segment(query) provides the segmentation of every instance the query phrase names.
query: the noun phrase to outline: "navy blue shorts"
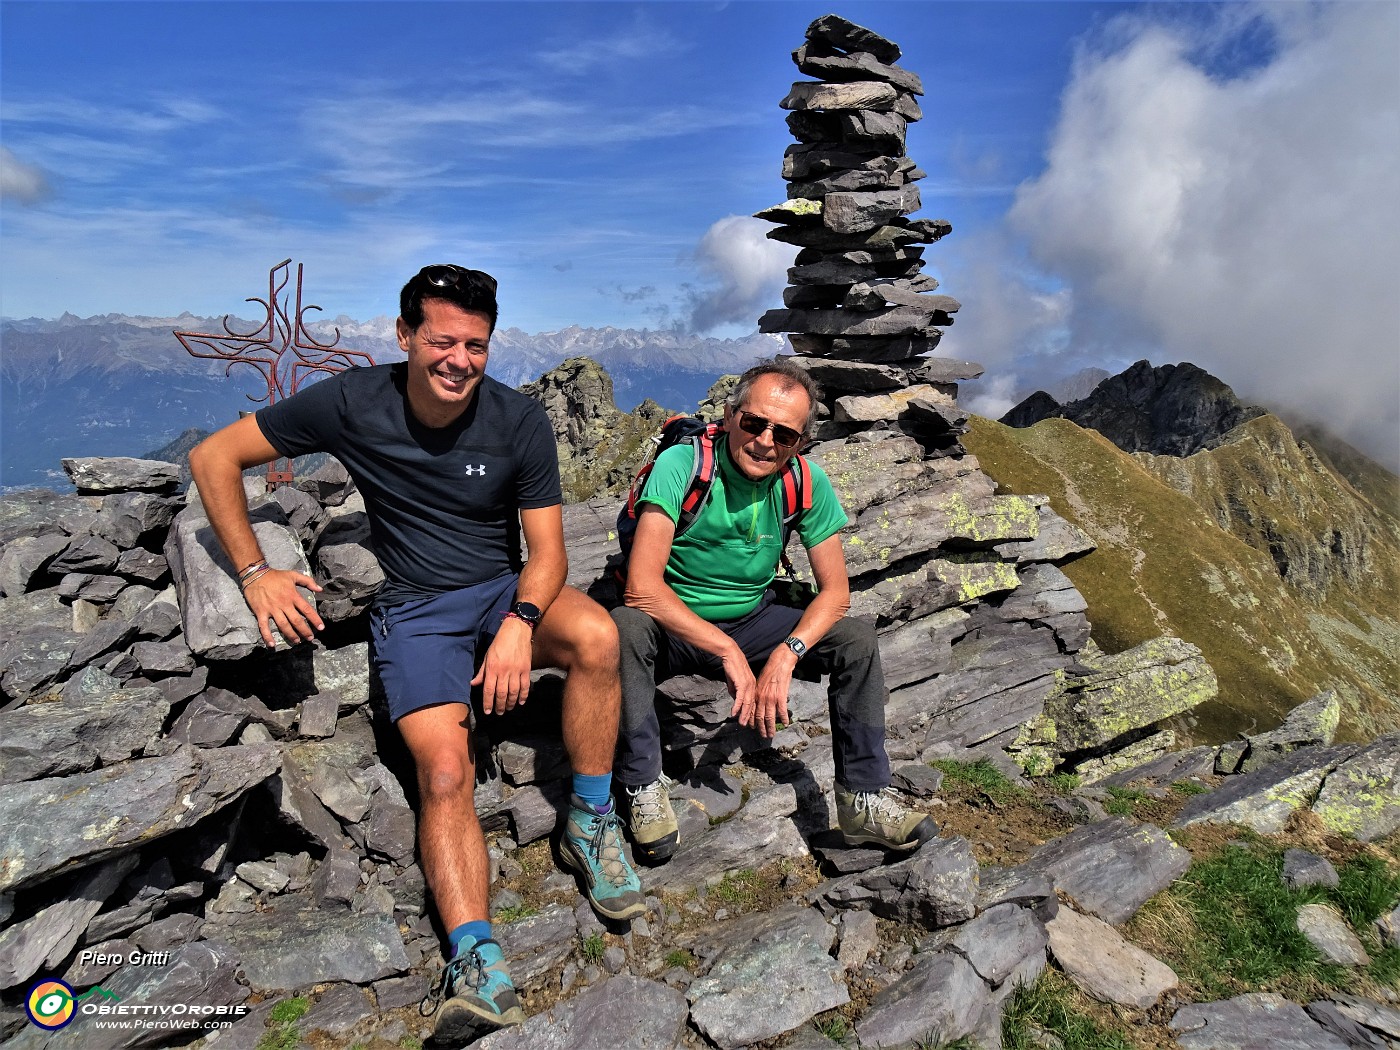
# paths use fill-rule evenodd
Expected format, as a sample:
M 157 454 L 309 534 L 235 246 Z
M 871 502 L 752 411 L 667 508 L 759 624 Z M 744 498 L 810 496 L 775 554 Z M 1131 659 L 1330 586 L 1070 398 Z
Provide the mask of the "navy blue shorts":
M 503 616 L 514 602 L 518 576 L 510 573 L 491 581 L 426 597 L 415 598 L 383 608 L 376 605 L 371 610 L 371 659 L 384 687 L 391 718 L 395 722 L 406 714 L 425 707 L 452 702 L 470 704 L 471 681 L 476 672 L 475 654 L 480 649 L 484 651 L 499 629 Z

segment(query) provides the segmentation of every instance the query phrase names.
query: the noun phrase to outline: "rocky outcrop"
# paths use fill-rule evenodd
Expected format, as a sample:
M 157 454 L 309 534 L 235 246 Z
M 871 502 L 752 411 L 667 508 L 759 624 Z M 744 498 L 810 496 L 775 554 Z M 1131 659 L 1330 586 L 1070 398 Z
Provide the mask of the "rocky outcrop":
M 566 501 L 575 502 L 605 494 L 618 495 L 625 493 L 637 466 L 645 454 L 644 443 L 659 430 L 665 419 L 672 414 L 648 398 L 631 413 L 624 413 L 615 406 L 612 379 L 600 365 L 586 357 L 571 358 L 520 389 L 543 404 L 554 429 L 560 465 L 561 481 Z
M 1116 376 L 1101 381 L 1087 397 L 1062 405 L 1040 390 L 1003 415 L 1001 422 L 1018 427 L 1030 426 L 1044 418 L 1061 417 L 1098 432 L 1125 451 L 1185 457 L 1203 449 L 1215 448 L 1236 426 L 1264 414 L 1264 409 L 1242 404 L 1226 384 L 1191 363 L 1155 366 L 1143 359 Z

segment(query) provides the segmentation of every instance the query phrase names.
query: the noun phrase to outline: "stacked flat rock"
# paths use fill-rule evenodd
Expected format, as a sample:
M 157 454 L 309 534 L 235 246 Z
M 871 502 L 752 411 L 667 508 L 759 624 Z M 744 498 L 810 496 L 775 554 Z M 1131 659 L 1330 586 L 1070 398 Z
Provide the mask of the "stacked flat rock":
M 785 308 L 768 311 L 758 322 L 763 333 L 787 333 L 798 361 L 810 370 L 827 393 L 821 437 L 835 437 L 893 423 L 933 451 L 955 452 L 967 418 L 956 405 L 956 381 L 981 375 L 980 365 L 929 357 L 961 304 L 936 292 L 938 281 L 924 272 L 923 247 L 952 232 L 946 219 L 909 219 L 922 206 L 916 182 L 927 175 L 905 154 L 906 125 L 920 119 L 921 78 L 893 64 L 901 54 L 898 44 L 834 14 L 813 21 L 793 58 L 800 72 L 819 79 L 795 83 L 780 105 L 791 112 L 786 121 L 798 143 L 786 149 L 782 175 L 788 183 L 788 199 L 755 215 L 780 225 L 767 236 L 800 247 L 784 295 Z

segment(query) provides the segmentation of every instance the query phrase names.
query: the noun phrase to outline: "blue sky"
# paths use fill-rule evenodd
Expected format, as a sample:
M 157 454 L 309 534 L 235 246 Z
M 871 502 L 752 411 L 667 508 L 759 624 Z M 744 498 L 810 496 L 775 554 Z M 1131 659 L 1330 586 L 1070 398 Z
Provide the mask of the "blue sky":
M 833 10 L 897 41 L 925 85 L 924 120 L 910 128 L 908 152 L 926 171 L 921 215 L 951 219 L 955 234 L 929 252 L 930 269 L 965 306 L 944 347 L 989 365 L 979 396 L 988 412 L 1029 382 L 1086 364 L 1194 360 L 1250 396 L 1310 405 L 1375 452 L 1400 441 L 1400 72 L 1400 6 L 1388 0 L 1322 3 L 1136 4 L 971 2 L 783 3 L 1 2 L 0 21 L 0 315 L 226 313 L 263 289 L 267 269 L 287 256 L 306 264 L 309 301 L 361 320 L 393 312 L 397 286 L 425 261 L 456 261 L 490 270 L 502 281 L 502 323 L 537 332 L 569 326 L 674 327 L 728 336 L 752 331 L 758 314 L 778 302 L 791 250 L 761 237 L 766 225 L 741 218 L 785 196 L 778 165 L 789 138 L 778 103 L 798 74 L 789 57 L 811 19 Z

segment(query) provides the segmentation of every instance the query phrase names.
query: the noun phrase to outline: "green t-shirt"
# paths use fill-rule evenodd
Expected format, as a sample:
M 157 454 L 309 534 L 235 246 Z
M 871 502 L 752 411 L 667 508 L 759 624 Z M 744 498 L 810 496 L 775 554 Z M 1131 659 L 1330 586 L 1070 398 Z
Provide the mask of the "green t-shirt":
M 782 495 L 776 474 L 757 483 L 748 479 L 733 465 L 723 436 L 716 443 L 717 468 L 708 501 L 690 528 L 674 540 L 664 576 L 666 582 L 693 612 L 710 622 L 734 620 L 755 609 L 775 577 L 781 551 Z M 638 503 L 653 503 L 675 522 L 691 475 L 694 452 L 690 443 L 667 448 L 657 459 Z M 812 507 L 800 517 L 796 531 L 805 548 L 812 548 L 845 527 L 847 520 L 825 473 L 811 460 Z

